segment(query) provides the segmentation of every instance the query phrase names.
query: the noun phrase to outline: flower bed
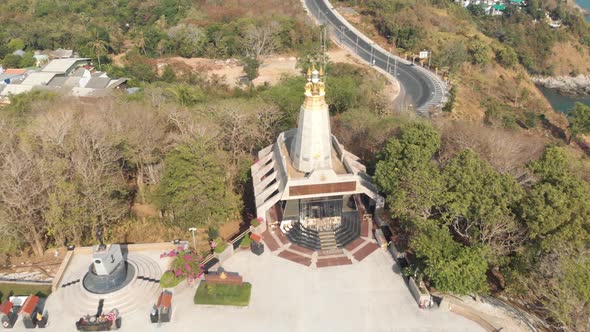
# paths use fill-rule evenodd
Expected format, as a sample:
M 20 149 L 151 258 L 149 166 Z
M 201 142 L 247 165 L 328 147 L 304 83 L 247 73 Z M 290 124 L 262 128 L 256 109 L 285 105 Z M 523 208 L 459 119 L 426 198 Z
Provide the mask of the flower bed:
M 167 288 L 176 286 L 183 280 L 187 280 L 189 284 L 198 279 L 203 275 L 205 267 L 200 264 L 201 258 L 198 256 L 188 251 L 178 250 L 172 250 L 160 255 L 161 258 L 168 257 L 174 258 L 173 259 L 170 266 L 170 270 L 163 274 L 161 280 L 162 287 Z M 165 285 L 172 285 L 170 286 L 163 286 Z

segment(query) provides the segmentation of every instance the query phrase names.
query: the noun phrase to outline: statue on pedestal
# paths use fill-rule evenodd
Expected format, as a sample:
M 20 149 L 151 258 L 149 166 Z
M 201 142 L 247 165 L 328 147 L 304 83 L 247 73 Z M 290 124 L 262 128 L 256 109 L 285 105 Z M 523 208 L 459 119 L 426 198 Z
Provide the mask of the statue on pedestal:
M 98 228 L 96 235 L 99 245 L 93 246 L 92 262 L 86 275 L 83 280 L 83 285 L 87 291 L 97 294 L 106 294 L 117 290 L 123 287 L 130 282 L 135 272 L 134 267 L 126 262 L 119 244 L 114 244 L 106 245 L 103 240 L 103 230 Z
M 103 241 L 103 230 L 99 228 L 96 233 L 97 239 L 99 242 L 98 251 L 101 251 L 106 249 L 106 246 Z

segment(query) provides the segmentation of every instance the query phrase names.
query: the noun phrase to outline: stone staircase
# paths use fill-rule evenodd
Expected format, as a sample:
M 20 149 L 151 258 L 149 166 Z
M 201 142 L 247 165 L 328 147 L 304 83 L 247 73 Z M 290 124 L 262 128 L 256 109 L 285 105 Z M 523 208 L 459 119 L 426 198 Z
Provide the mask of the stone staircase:
M 320 231 L 319 234 L 320 244 L 321 250 L 333 250 L 338 248 L 335 235 L 334 231 Z
M 77 316 L 95 313 L 100 299 L 104 299 L 104 311 L 109 311 L 114 308 L 117 308 L 122 316 L 128 315 L 147 305 L 151 306 L 156 301 L 161 289 L 159 283 L 162 272 L 157 262 L 150 258 L 141 254 L 129 253 L 127 261 L 135 267 L 135 274 L 131 282 L 123 288 L 114 292 L 107 294 L 94 294 L 89 292 L 83 287 L 82 282 L 87 270 L 77 271 L 69 275 L 68 279 L 64 279 L 55 295 L 59 295 L 61 303 L 69 303 L 73 305 L 63 309 Z

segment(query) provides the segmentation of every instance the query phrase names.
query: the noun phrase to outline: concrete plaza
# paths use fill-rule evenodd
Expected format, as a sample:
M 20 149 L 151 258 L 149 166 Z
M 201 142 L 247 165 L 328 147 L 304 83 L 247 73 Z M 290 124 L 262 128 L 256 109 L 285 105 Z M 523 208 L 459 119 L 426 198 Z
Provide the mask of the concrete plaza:
M 163 324 L 149 324 L 149 303 L 144 303 L 145 312 L 138 310 L 123 318 L 121 331 L 188 331 L 192 330 L 209 331 L 282 331 L 320 332 L 341 331 L 368 332 L 395 331 L 483 331 L 479 325 L 451 312 L 439 310 L 427 311 L 419 309 L 410 294 L 402 277 L 394 271 L 399 271 L 389 253 L 378 249 L 359 264 L 321 268 L 309 268 L 281 258 L 266 251 L 262 256 L 256 256 L 248 251 L 239 251 L 222 265 L 228 271 L 239 272 L 252 286 L 251 304 L 246 308 L 211 306 L 198 306 L 192 303 L 196 287 L 180 286 L 174 290 L 172 322 Z M 54 315 L 50 314 L 48 331 L 75 331 L 74 323 L 79 317 L 63 312 Z M 25 331 L 20 319 L 14 329 Z M 63 303 L 64 306 L 76 305 L 72 303 Z
M 192 327 L 206 331 L 247 331 L 258 332 L 265 331 L 298 332 L 365 331 L 369 332 L 402 331 L 484 331 L 478 324 L 447 311 L 427 311 L 419 309 L 410 294 L 402 277 L 393 271 L 393 260 L 387 251 L 378 250 L 361 262 L 357 264 L 316 269 L 297 264 L 265 252 L 262 256 L 256 256 L 247 251 L 239 251 L 222 266 L 228 271 L 236 271 L 243 275 L 245 281 L 253 285 L 250 305 L 246 308 L 207 306 L 198 306 L 191 303 L 196 288 L 186 288 L 175 293 L 173 318 L 171 323 L 149 326 L 147 313 L 142 317 L 128 319 L 123 325 L 123 330 L 162 331 L 187 331 Z

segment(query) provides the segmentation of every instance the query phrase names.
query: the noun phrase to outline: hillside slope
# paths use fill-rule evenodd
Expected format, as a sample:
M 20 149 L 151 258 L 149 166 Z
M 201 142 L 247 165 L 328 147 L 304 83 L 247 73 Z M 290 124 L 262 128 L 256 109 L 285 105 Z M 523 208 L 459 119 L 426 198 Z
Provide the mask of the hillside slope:
M 560 29 L 552 30 L 547 23 L 528 14 L 529 9 L 525 8 L 510 15 L 495 17 L 475 15 L 467 9 L 451 1 L 424 1 L 418 2 L 402 0 L 387 1 L 381 0 L 370 0 L 359 3 L 355 1 L 340 1 L 335 4 L 343 15 L 374 40 L 394 53 L 407 57 L 415 56 L 420 50 L 432 51 L 431 69 L 448 76 L 455 89 L 456 96 L 452 111 L 452 117 L 472 120 L 495 126 L 511 128 L 523 127 L 530 128 L 539 127 L 541 114 L 562 128 L 567 122 L 560 114 L 555 114 L 539 90 L 531 81 L 530 75 L 561 75 L 573 73 L 587 73 L 590 69 L 586 60 L 590 58 L 590 48 L 583 44 L 587 27 L 584 22 L 580 23 L 573 9 L 567 9 L 568 20 L 562 20 L 572 25 Z M 544 5 L 549 13 L 566 10 L 547 1 Z M 428 61 L 423 61 L 422 65 L 427 65 Z

